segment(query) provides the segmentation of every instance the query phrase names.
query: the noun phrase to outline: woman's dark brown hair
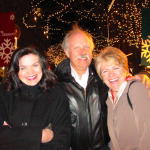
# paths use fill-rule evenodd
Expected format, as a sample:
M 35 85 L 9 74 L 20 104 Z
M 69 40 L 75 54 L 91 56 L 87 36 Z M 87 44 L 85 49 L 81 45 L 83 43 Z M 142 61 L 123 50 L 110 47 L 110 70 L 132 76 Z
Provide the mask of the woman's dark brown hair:
M 3 82 L 5 87 L 8 91 L 22 87 L 22 83 L 19 78 L 18 76 L 19 68 L 19 59 L 24 56 L 26 55 L 33 54 L 39 57 L 40 62 L 42 70 L 43 76 L 42 74 L 42 79 L 40 80 L 39 85 L 41 88 L 46 89 L 54 85 L 55 82 L 56 84 L 56 77 L 52 71 L 50 70 L 48 70 L 48 62 L 47 62 L 45 57 L 35 48 L 31 47 L 24 47 L 26 48 L 19 49 L 14 52 L 10 62 L 10 64 L 7 71 Z

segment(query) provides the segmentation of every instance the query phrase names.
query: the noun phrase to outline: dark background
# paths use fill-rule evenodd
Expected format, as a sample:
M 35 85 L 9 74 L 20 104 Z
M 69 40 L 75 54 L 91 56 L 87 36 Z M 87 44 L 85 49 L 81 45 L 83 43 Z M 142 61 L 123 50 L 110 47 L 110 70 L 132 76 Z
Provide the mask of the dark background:
M 45 25 L 44 21 L 48 15 L 58 11 L 64 9 L 61 5 L 57 5 L 57 1 L 51 0 L 44 0 L 42 4 L 40 0 L 0 0 L 0 12 L 14 12 L 16 17 L 16 23 L 18 27 L 19 27 L 21 31 L 21 35 L 18 41 L 18 46 L 23 47 L 29 45 L 34 45 L 38 47 L 43 51 L 47 51 L 48 48 L 54 45 L 60 44 L 66 32 L 71 28 L 72 24 L 77 23 L 84 29 L 85 29 L 92 34 L 94 38 L 94 42 L 96 43 L 96 48 L 95 53 L 98 53 L 100 49 L 108 45 L 116 46 L 122 50 L 127 54 L 132 54 L 128 57 L 129 59 L 129 65 L 137 71 L 141 68 L 140 64 L 141 60 L 140 52 L 141 48 L 141 44 L 137 46 L 128 42 L 131 40 L 127 40 L 128 36 L 131 32 L 128 28 L 132 23 L 132 30 L 136 39 L 136 32 L 138 32 L 136 16 L 131 16 L 134 17 L 129 19 L 125 16 L 127 12 L 132 13 L 134 6 L 141 11 L 145 0 L 116 0 L 112 7 L 110 12 L 108 12 L 108 8 L 112 0 L 94 0 L 94 2 L 98 4 L 96 8 L 90 0 L 75 0 L 72 6 L 70 6 L 69 10 L 62 18 L 68 23 L 59 22 L 55 16 L 55 15 L 50 19 L 49 26 L 55 29 L 59 28 L 59 31 L 51 30 L 49 31 L 48 38 L 44 35 L 41 27 Z M 45 16 L 40 20 L 38 22 L 36 28 L 26 28 L 22 20 L 25 15 L 33 9 L 32 5 L 38 7 L 42 8 L 42 12 Z M 107 26 L 109 21 L 109 35 L 113 40 L 108 43 L 106 39 L 108 36 L 108 31 Z M 64 0 L 59 0 L 59 2 L 65 5 L 70 1 Z M 146 7 L 150 8 L 150 1 L 148 0 Z M 75 12 L 83 10 L 83 14 L 78 14 Z M 88 14 L 89 9 L 91 12 L 91 8 L 94 13 Z M 129 20 L 130 22 L 125 27 L 124 24 Z M 131 4 L 131 8 L 129 8 L 124 6 Z M 25 20 L 31 22 L 30 17 Z M 119 40 L 115 42 L 115 38 L 116 36 Z M 94 14 L 95 15 L 99 16 L 97 18 L 92 16 Z M 122 27 L 118 24 L 121 23 Z M 53 56 L 55 57 L 55 52 Z M 120 11 L 119 13 L 116 11 Z M 106 17 L 109 16 L 109 18 Z
M 19 46 L 23 47 L 28 45 L 32 45 L 32 44 L 37 46 L 38 47 L 43 50 L 46 50 L 50 44 L 50 43 L 45 37 L 40 30 L 41 29 L 29 29 L 25 28 L 25 27 L 22 22 L 22 18 L 28 10 L 28 9 L 30 5 L 30 0 L 0 0 L 0 12 L 13 12 L 15 13 L 16 21 L 15 21 L 16 23 L 19 27 L 21 31 L 21 35 L 19 40 L 18 41 L 18 46 Z M 0 21 L 2 21 L 1 19 Z

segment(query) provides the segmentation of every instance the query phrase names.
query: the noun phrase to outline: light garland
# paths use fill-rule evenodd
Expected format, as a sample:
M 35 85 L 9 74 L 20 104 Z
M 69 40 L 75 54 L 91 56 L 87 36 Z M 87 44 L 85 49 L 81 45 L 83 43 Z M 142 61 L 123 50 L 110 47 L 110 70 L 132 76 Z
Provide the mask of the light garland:
M 28 11 L 23 18 L 23 23 L 26 28 L 35 28 L 40 29 L 49 41 L 49 37 L 53 37 L 54 35 L 59 33 L 59 36 L 63 37 L 65 33 L 66 28 L 74 22 L 78 22 L 80 26 L 86 29 L 93 35 L 94 41 L 96 45 L 96 49 L 94 51 L 95 54 L 99 52 L 99 49 L 104 47 L 108 45 L 112 45 L 113 46 L 123 44 L 127 44 L 130 46 L 135 46 L 136 48 L 140 48 L 142 39 L 141 34 L 141 30 L 142 26 L 141 24 L 142 20 L 141 13 L 142 8 L 150 8 L 150 1 L 148 0 L 134 1 L 136 0 L 126 0 L 122 2 L 113 0 L 108 4 L 105 2 L 98 0 L 66 0 L 68 1 L 60 0 L 61 1 L 55 0 L 31 0 L 31 6 Z M 60 40 L 59 42 L 55 44 L 59 44 Z
M 66 58 L 66 56 L 62 48 L 61 49 L 61 44 L 56 44 L 58 45 L 54 45 L 48 48 L 48 50 L 46 54 L 48 56 L 48 60 L 50 64 L 55 64 L 55 65 L 59 64 L 62 60 Z

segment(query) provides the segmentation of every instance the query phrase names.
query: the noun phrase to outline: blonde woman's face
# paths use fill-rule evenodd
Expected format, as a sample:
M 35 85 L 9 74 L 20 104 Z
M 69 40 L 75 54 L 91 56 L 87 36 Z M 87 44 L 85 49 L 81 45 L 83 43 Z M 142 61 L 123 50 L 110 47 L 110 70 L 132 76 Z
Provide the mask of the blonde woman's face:
M 19 69 L 18 76 L 21 81 L 27 85 L 32 86 L 36 85 L 41 80 L 42 76 L 42 70 L 39 58 L 37 55 L 31 54 L 27 54 L 29 55 L 26 55 L 20 58 L 19 61 Z
M 116 90 L 117 92 L 120 86 L 126 79 L 127 74 L 127 70 L 124 69 L 123 66 L 117 63 L 113 60 L 109 60 L 111 61 L 104 61 L 101 66 L 100 70 L 100 74 L 102 78 L 102 79 L 104 82 L 111 90 L 116 92 Z

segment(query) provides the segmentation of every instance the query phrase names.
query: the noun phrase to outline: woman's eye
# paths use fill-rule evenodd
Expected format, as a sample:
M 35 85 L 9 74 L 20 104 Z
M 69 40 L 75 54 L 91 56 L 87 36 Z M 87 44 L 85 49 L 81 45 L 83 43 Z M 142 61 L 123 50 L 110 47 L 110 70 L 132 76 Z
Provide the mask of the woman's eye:
M 23 67 L 18 68 L 21 70 L 22 70 L 26 69 Z
M 109 72 L 105 70 L 100 73 L 102 74 L 107 74 Z
M 35 64 L 32 66 L 36 67 L 40 66 L 40 64 Z
M 119 69 L 121 68 L 118 67 L 114 68 L 114 70 L 121 70 Z

